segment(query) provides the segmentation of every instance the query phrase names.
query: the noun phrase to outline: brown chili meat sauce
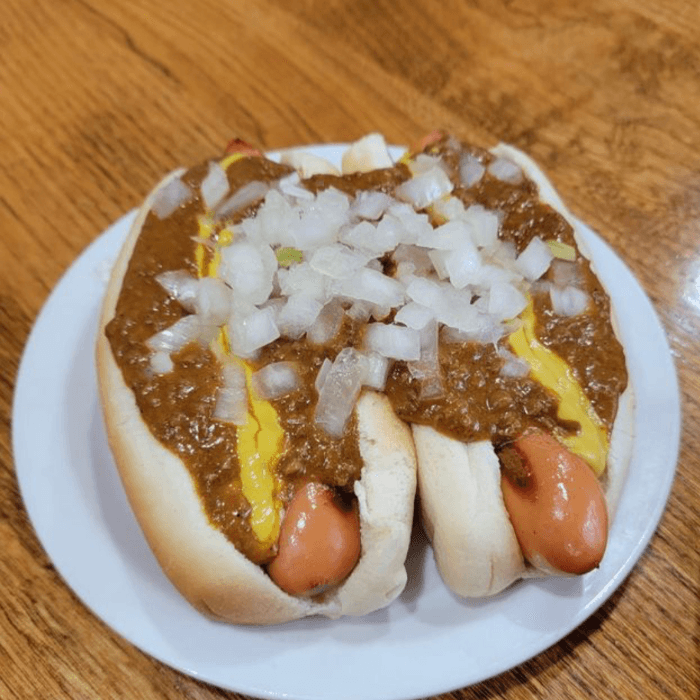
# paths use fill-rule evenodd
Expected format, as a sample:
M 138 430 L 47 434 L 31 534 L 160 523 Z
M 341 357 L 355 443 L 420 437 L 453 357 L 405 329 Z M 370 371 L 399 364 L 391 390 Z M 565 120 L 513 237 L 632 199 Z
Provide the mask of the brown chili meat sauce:
M 133 390 L 141 415 L 155 437 L 182 460 L 192 475 L 208 517 L 243 554 L 256 563 L 268 561 L 271 552 L 257 541 L 250 524 L 250 507 L 241 490 L 235 426 L 213 419 L 216 390 L 222 383 L 220 363 L 209 349 L 194 342 L 172 356 L 173 371 L 158 375 L 151 370 L 147 340 L 188 313 L 153 279 L 162 272 L 185 269 L 196 275 L 194 236 L 205 207 L 199 194 L 162 221 L 152 212 L 148 213 L 125 274 L 114 317 L 105 330 L 126 384 Z M 558 399 L 530 377 L 506 377 L 500 371 L 504 361 L 494 345 L 471 342 L 440 342 L 439 357 L 443 391 L 439 398 L 421 399 L 421 385 L 403 361 L 394 361 L 384 390 L 398 416 L 406 421 L 430 425 L 465 442 L 488 438 L 498 446 L 532 426 L 569 432 L 577 429 L 557 418 Z M 313 414 L 318 395 L 313 384 L 324 359 L 333 360 L 341 348 L 362 346 L 364 326 L 346 316 L 334 340 L 320 347 L 304 339 L 279 339 L 264 347 L 252 364 L 256 369 L 271 362 L 292 361 L 298 369 L 300 388 L 272 402 L 285 434 L 285 444 L 276 469 L 286 487 L 280 497 L 289 498 L 295 484 L 311 478 L 350 492 L 360 475 L 361 463 L 356 423 L 353 417 L 341 439 L 332 439 L 314 423 Z M 574 271 L 592 301 L 584 313 L 567 318 L 554 315 L 547 294 L 533 292 L 539 340 L 568 362 L 599 416 L 610 432 L 619 398 L 627 383 L 624 355 L 611 327 L 609 299 L 584 258 L 578 252 Z M 502 213 L 499 236 L 522 251 L 534 236 L 575 245 L 572 228 L 556 211 L 539 201 L 536 185 L 525 179 L 513 185 L 486 174 L 469 189 L 459 184 L 458 162 L 466 151 L 487 166 L 493 157 L 486 151 L 459 146 L 447 138 L 427 148 L 429 155 L 439 155 L 456 186 L 453 192 L 465 205 L 476 203 Z M 352 197 L 361 190 L 380 190 L 388 194 L 411 176 L 408 168 L 402 163 L 393 168 L 345 176 L 317 175 L 302 183 L 314 193 L 332 186 Z M 226 170 L 232 193 L 253 180 L 272 182 L 292 172 L 291 168 L 254 156 L 234 161 Z M 189 170 L 182 178 L 197 194 L 208 169 L 205 164 Z M 237 220 L 254 214 L 256 204 L 237 214 Z M 393 269 L 388 260 L 383 260 L 385 274 Z

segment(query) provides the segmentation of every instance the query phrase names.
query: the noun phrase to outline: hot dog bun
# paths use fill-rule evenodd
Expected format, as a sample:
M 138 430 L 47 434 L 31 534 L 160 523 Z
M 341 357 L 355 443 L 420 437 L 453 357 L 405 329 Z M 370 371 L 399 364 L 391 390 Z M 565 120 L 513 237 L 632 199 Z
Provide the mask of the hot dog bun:
M 427 535 L 431 539 L 438 568 L 444 581 L 453 592 L 463 597 L 482 597 L 496 594 L 520 578 L 546 576 L 545 572 L 530 565 L 524 559 L 503 500 L 499 460 L 490 441 L 465 444 L 446 436 L 427 426 L 412 425 L 419 467 L 418 477 L 422 522 Z M 620 399 L 612 431 L 605 473 L 600 482 L 605 492 L 610 522 L 613 519 L 631 456 L 634 427 L 634 392 L 629 383 Z M 514 147 L 501 144 L 491 150 L 495 156 L 504 157 L 517 164 L 538 187 L 540 198 L 560 213 L 572 225 L 577 245 L 581 253 L 590 260 L 590 253 L 578 222 L 570 213 L 545 175 L 530 158 Z M 613 327 L 619 337 L 619 328 L 613 307 Z
M 356 406 L 361 455 L 364 463 L 360 479 L 353 488 L 359 505 L 362 553 L 359 562 L 344 583 L 320 600 L 289 596 L 276 586 L 262 569 L 247 559 L 207 520 L 187 469 L 175 454 L 163 446 L 152 434 L 141 417 L 133 393 L 125 383 L 104 332 L 106 324 L 113 318 L 123 279 L 137 239 L 158 192 L 183 171 L 176 171 L 165 178 L 152 192 L 142 206 L 115 265 L 104 298 L 96 350 L 99 387 L 109 443 L 130 504 L 152 550 L 166 575 L 193 607 L 214 618 L 240 624 L 273 624 L 316 614 L 334 618 L 344 615 L 362 615 L 387 605 L 403 591 L 406 581 L 405 560 L 410 538 L 416 482 L 416 458 L 409 428 L 395 417 L 385 396 L 365 391 Z

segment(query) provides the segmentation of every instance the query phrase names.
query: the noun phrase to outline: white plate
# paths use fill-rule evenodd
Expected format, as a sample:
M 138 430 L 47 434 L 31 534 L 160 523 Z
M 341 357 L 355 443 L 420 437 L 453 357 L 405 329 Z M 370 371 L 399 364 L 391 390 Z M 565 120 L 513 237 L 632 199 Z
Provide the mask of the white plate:
M 186 674 L 221 687 L 259 697 L 337 700 L 369 697 L 388 700 L 429 696 L 481 681 L 522 663 L 560 640 L 601 606 L 626 577 L 648 543 L 661 517 L 672 483 L 679 448 L 680 412 L 676 375 L 664 333 L 645 294 L 626 267 L 596 234 L 585 231 L 602 280 L 607 284 L 619 312 L 622 338 L 637 396 L 634 455 L 602 567 L 581 578 L 521 582 L 493 600 L 463 602 L 449 593 L 441 582 L 425 539 L 417 532 L 408 559 L 410 586 L 389 608 L 359 619 L 309 619 L 269 628 L 237 627 L 211 622 L 192 610 L 165 578 L 150 551 L 131 512 L 108 449 L 98 401 L 93 354 L 99 307 L 109 269 L 136 213 L 132 212 L 119 220 L 85 250 L 57 285 L 39 316 L 26 347 L 16 387 L 13 418 L 13 443 L 17 474 L 28 513 L 45 550 L 69 586 L 96 615 L 143 651 Z M 341 151 L 339 145 L 315 148 L 315 153 L 338 161 Z

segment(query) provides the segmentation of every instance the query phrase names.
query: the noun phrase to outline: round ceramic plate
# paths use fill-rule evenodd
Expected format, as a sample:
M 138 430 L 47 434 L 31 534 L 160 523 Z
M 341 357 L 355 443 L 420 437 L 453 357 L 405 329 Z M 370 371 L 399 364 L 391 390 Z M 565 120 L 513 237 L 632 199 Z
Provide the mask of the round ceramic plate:
M 636 395 L 634 452 L 602 567 L 584 577 L 521 582 L 495 598 L 477 601 L 457 599 L 441 583 L 430 549 L 420 532 L 415 532 L 408 560 L 409 586 L 390 607 L 359 619 L 308 619 L 269 628 L 239 627 L 213 622 L 199 615 L 182 599 L 162 573 L 148 547 L 128 505 L 107 444 L 98 398 L 93 354 L 99 309 L 109 270 L 135 216 L 134 211 L 118 221 L 86 249 L 57 285 L 39 316 L 26 347 L 16 387 L 13 417 L 13 442 L 17 475 L 28 513 L 45 550 L 69 586 L 96 615 L 140 649 L 183 673 L 226 689 L 267 698 L 340 700 L 367 697 L 384 700 L 424 697 L 475 683 L 518 665 L 560 640 L 601 606 L 625 578 L 646 547 L 661 517 L 672 484 L 679 447 L 680 413 L 677 380 L 665 335 L 647 297 L 624 264 L 596 234 L 585 228 L 585 235 L 602 280 L 608 287 L 619 314 L 621 334 Z M 306 149 L 338 162 L 343 148 L 337 145 Z

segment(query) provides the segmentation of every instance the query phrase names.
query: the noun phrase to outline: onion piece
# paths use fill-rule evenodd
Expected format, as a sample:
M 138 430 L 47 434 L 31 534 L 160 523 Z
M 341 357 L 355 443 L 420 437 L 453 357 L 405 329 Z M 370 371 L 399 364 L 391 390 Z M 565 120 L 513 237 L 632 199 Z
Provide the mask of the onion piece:
M 483 248 L 492 248 L 498 241 L 498 231 L 499 231 L 502 213 L 484 208 L 482 205 L 474 204 L 467 208 L 463 216 L 463 220 L 471 225 L 472 231 L 472 239 L 477 246 Z
M 394 164 L 383 136 L 378 133 L 371 133 L 353 143 L 345 152 L 342 157 L 342 173 L 347 174 L 355 172 L 366 172 L 381 168 L 390 168 Z
M 492 176 L 504 182 L 511 184 L 518 184 L 523 178 L 523 174 L 521 169 L 515 162 L 503 157 L 499 157 L 490 163 L 487 169 Z
M 379 353 L 385 357 L 402 360 L 418 360 L 420 356 L 420 334 L 416 330 L 391 324 L 373 323 L 367 325 L 365 340 L 367 348 Z
M 313 200 L 314 198 L 314 194 L 301 185 L 299 173 L 295 172 L 281 179 L 278 184 L 279 189 L 282 194 L 288 196 L 298 199 Z
M 291 239 L 294 246 L 303 251 L 313 251 L 324 245 L 328 245 L 337 241 L 341 228 L 349 223 L 349 196 L 332 187 L 318 193 L 312 201 L 302 201 L 292 210 L 293 214 L 286 233 Z
M 390 360 L 376 352 L 370 352 L 366 354 L 368 362 L 366 379 L 365 377 L 364 386 L 380 391 L 384 391 L 390 365 Z
M 395 193 L 397 197 L 412 204 L 417 209 L 424 209 L 440 198 L 452 192 L 454 186 L 442 168 L 436 166 L 404 182 L 396 188 Z
M 459 247 L 453 250 L 449 251 L 444 260 L 445 268 L 448 274 L 451 284 L 457 289 L 462 289 L 469 284 L 472 284 L 479 273 L 482 265 L 481 256 L 470 239 L 465 238 Z
M 195 301 L 197 297 L 198 279 L 185 270 L 177 270 L 163 272 L 156 276 L 156 280 L 167 293 L 171 297 L 177 300 L 185 309 L 191 313 L 195 313 Z
M 379 306 L 387 306 L 393 308 L 401 305 L 405 299 L 403 285 L 395 279 L 389 277 L 378 271 L 365 267 L 360 269 L 354 277 L 346 280 L 335 280 L 331 287 L 336 295 L 356 300 L 366 301 Z
M 465 154 L 460 160 L 459 169 L 461 182 L 467 189 L 478 183 L 481 179 L 485 171 L 485 168 L 478 158 L 470 154 Z
M 488 313 L 500 320 L 512 319 L 516 317 L 524 310 L 527 305 L 527 298 L 516 287 L 511 284 L 502 282 L 497 282 L 490 289 L 488 304 Z
M 268 184 L 261 181 L 252 181 L 238 190 L 230 197 L 223 202 L 215 212 L 218 218 L 222 218 L 230 216 L 264 198 L 271 187 Z
M 241 298 L 254 305 L 263 304 L 269 297 L 273 288 L 273 278 L 278 266 L 277 258 L 269 245 L 259 245 L 243 240 L 232 244 L 221 250 L 221 264 L 219 268 L 219 277 L 231 287 L 234 297 Z
M 166 186 L 159 189 L 156 194 L 151 209 L 158 218 L 162 220 L 168 217 L 177 209 L 181 206 L 187 203 L 194 197 L 194 193 L 191 188 L 182 181 L 180 177 L 176 177 L 169 182 Z
M 546 242 L 552 253 L 556 258 L 567 261 L 576 261 L 576 249 L 571 245 L 555 239 L 551 239 Z
M 320 393 L 323 386 L 330 370 L 333 364 L 333 362 L 327 358 L 325 358 L 317 374 L 315 381 L 315 387 L 318 393 Z
M 322 304 L 311 295 L 302 292 L 288 297 L 285 304 L 279 311 L 275 319 L 281 335 L 293 339 L 299 338 L 311 328 L 316 320 L 322 308 Z
M 246 358 L 253 356 L 257 350 L 280 337 L 280 333 L 275 321 L 275 312 L 273 308 L 269 307 L 262 309 L 256 309 L 246 317 L 238 314 L 234 314 L 228 325 L 230 341 L 235 355 Z
M 245 370 L 238 362 L 225 362 L 222 368 L 222 374 L 223 384 L 217 391 L 213 417 L 218 420 L 240 426 L 246 425 L 248 418 L 248 397 L 246 387 Z
M 534 237 L 527 246 L 517 258 L 515 262 L 515 267 L 524 277 L 530 281 L 534 281 L 538 279 L 547 271 L 554 256 L 548 245 L 538 237 Z
M 298 375 L 293 362 L 282 362 L 271 363 L 253 373 L 251 379 L 252 387 L 259 397 L 266 400 L 279 398 L 292 392 L 298 387 L 299 381 Z
M 162 352 L 172 353 L 180 350 L 188 344 L 197 341 L 205 343 L 210 342 L 218 332 L 218 327 L 214 325 L 206 325 L 195 313 L 183 317 L 167 328 L 155 334 L 146 340 L 147 347 L 155 353 Z
M 367 358 L 352 348 L 344 348 L 338 354 L 326 376 L 320 391 L 314 414 L 315 422 L 332 437 L 337 438 L 342 437 L 349 418 L 353 411 L 363 383 L 367 375 Z
M 430 309 L 416 302 L 412 301 L 402 306 L 396 314 L 394 319 L 396 323 L 400 323 L 415 330 L 422 330 L 429 322 L 435 318 L 434 312 Z
M 150 360 L 150 368 L 153 373 L 157 375 L 161 375 L 166 374 L 172 371 L 174 367 L 174 364 L 168 352 L 160 350 L 152 354 Z
M 409 373 L 421 383 L 420 394 L 420 399 L 433 399 L 442 395 L 444 391 L 439 363 L 438 346 L 438 323 L 432 319 L 420 332 L 420 356 L 418 360 L 408 363 Z
M 224 324 L 230 315 L 231 311 L 231 291 L 220 279 L 209 277 L 198 280 L 197 293 L 194 303 L 194 310 L 205 324 L 220 325 Z
M 513 378 L 521 378 L 527 376 L 531 370 L 529 363 L 524 359 L 508 351 L 505 347 L 499 346 L 496 353 L 505 361 L 499 371 L 501 376 Z
M 551 264 L 549 276 L 555 286 L 562 288 L 569 286 L 580 286 L 583 282 L 583 277 L 581 268 L 578 263 L 558 259 L 554 259 Z
M 183 270 L 162 272 L 155 279 L 161 286 L 189 312 L 197 314 L 204 325 L 220 325 L 225 322 L 231 312 L 231 295 L 229 289 L 220 279 L 209 277 L 199 279 L 194 277 L 189 273 Z
M 340 175 L 339 171 L 334 165 L 324 158 L 314 155 L 302 150 L 291 149 L 282 153 L 280 159 L 280 163 L 293 166 L 304 179 L 320 174 Z
M 374 221 L 379 220 L 389 207 L 394 200 L 390 196 L 383 192 L 368 190 L 358 192 L 350 208 L 349 212 L 351 216 L 361 219 Z
M 562 288 L 552 285 L 550 287 L 550 297 L 554 313 L 562 316 L 571 317 L 581 314 L 586 310 L 589 302 L 589 296 L 585 291 L 573 286 L 569 286 Z
M 344 279 L 355 276 L 359 270 L 369 262 L 370 258 L 340 243 L 335 243 L 319 248 L 313 253 L 309 261 L 310 267 L 315 271 L 334 279 Z
M 210 162 L 208 172 L 201 184 L 200 190 L 206 207 L 213 210 L 223 199 L 227 194 L 229 190 L 229 185 L 226 172 L 218 162 Z
M 338 300 L 334 300 L 324 306 L 319 313 L 316 319 L 307 332 L 307 337 L 310 342 L 319 345 L 326 343 L 333 339 L 340 329 L 342 323 L 344 312 L 342 306 Z

